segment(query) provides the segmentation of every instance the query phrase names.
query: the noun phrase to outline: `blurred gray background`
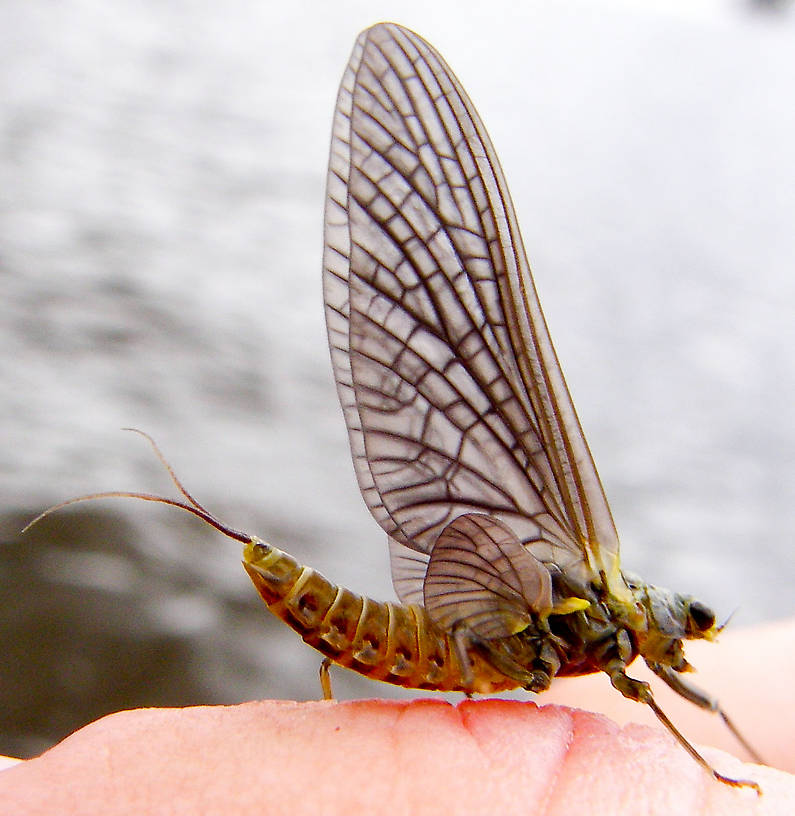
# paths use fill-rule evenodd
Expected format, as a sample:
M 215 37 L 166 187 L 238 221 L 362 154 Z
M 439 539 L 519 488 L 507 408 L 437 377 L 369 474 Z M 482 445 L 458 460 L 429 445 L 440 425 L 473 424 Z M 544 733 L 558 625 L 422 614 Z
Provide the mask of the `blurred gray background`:
M 353 590 L 392 598 L 384 537 L 359 498 L 328 362 L 320 287 L 323 186 L 335 91 L 357 32 L 378 19 L 394 19 L 419 31 L 440 49 L 473 97 L 504 163 L 548 321 L 621 532 L 624 564 L 650 581 L 693 592 L 740 626 L 795 613 L 795 428 L 793 424 L 795 307 L 795 15 L 788 4 L 695 0 L 619 2 L 302 2 L 161 0 L 5 0 L 0 10 L 0 754 L 30 755 L 102 713 L 132 706 L 226 702 L 265 697 L 316 698 L 318 656 L 265 610 L 240 566 L 239 547 L 174 510 L 122 500 L 78 505 L 19 537 L 20 526 L 48 505 L 85 492 L 119 489 L 174 493 L 145 441 L 118 429 L 132 425 L 153 434 L 192 493 L 233 526 L 259 534 Z M 401 693 L 338 670 L 333 677 L 339 697 Z

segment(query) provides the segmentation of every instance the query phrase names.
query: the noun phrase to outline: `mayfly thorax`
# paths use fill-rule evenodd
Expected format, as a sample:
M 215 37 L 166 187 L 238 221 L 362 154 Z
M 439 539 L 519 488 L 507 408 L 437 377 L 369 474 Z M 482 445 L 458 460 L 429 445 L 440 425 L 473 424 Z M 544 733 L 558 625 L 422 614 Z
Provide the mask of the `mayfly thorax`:
M 716 712 L 748 748 L 716 701 L 679 677 L 690 668 L 682 647 L 685 639 L 714 639 L 719 630 L 712 610 L 693 598 L 645 584 L 621 571 L 616 528 L 542 315 L 507 186 L 489 137 L 468 96 L 439 54 L 419 36 L 395 24 L 379 24 L 360 34 L 342 80 L 334 115 L 325 215 L 324 292 L 331 357 L 359 485 L 368 508 L 388 536 L 393 583 L 401 603 L 380 603 L 340 588 L 261 539 L 226 527 L 194 500 L 171 472 L 185 502 L 144 494 L 112 493 L 168 503 L 186 509 L 244 544 L 244 566 L 268 607 L 328 659 L 372 678 L 413 688 L 488 693 L 519 687 L 540 693 L 557 676 L 605 672 L 622 695 L 648 705 L 688 752 L 720 782 L 759 789 L 754 781 L 729 779 L 712 768 L 659 709 L 648 684 L 627 676 L 626 668 L 638 655 L 672 690 L 701 707 Z

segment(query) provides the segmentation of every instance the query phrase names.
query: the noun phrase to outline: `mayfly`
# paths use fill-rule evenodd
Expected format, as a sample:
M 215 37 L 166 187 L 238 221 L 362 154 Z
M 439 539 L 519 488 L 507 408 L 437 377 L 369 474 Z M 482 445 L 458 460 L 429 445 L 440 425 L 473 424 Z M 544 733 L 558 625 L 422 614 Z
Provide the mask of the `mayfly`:
M 366 505 L 388 536 L 393 584 L 401 603 L 379 603 L 337 586 L 259 538 L 228 528 L 197 503 L 168 468 L 185 502 L 139 493 L 114 493 L 180 506 L 244 544 L 244 566 L 268 607 L 330 661 L 375 679 L 417 689 L 491 693 L 519 687 L 538 693 L 548 688 L 553 678 L 603 671 L 623 696 L 648 705 L 694 759 L 720 782 L 759 789 L 754 781 L 728 778 L 712 768 L 660 710 L 648 684 L 629 677 L 627 667 L 638 655 L 671 689 L 700 707 L 716 712 L 744 745 L 748 747 L 716 700 L 679 677 L 690 668 L 683 651 L 684 639 L 714 639 L 720 629 L 710 608 L 693 598 L 646 584 L 621 570 L 617 531 L 541 311 L 506 183 L 490 139 L 467 94 L 437 51 L 414 32 L 393 24 L 378 24 L 359 35 L 342 81 L 334 114 L 325 211 L 324 293 L 331 357 L 358 480 Z

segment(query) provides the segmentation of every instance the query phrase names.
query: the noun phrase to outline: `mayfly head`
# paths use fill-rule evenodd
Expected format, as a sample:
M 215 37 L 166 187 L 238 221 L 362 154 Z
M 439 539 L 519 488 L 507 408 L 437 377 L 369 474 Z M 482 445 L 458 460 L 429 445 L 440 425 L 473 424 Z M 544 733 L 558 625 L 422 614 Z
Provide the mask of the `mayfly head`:
M 713 611 L 703 603 L 690 596 L 652 585 L 632 582 L 630 586 L 645 614 L 646 622 L 642 630 L 635 630 L 638 652 L 648 661 L 669 666 L 676 671 L 688 671 L 690 667 L 684 657 L 683 641 L 690 639 L 714 640 L 719 631 Z
M 641 602 L 647 611 L 649 626 L 662 634 L 679 639 L 714 639 L 717 632 L 715 613 L 707 606 L 691 596 L 650 585 L 645 585 Z

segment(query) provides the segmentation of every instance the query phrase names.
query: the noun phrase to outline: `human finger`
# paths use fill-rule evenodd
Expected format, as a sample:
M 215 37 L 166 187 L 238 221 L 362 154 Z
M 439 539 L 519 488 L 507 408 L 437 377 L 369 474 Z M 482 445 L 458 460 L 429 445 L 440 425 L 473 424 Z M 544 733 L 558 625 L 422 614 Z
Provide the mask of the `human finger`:
M 664 732 L 635 724 L 622 728 L 601 716 L 556 706 L 498 700 L 466 701 L 455 707 L 441 701 L 419 700 L 410 702 L 371 701 L 298 703 L 270 701 L 237 706 L 135 710 L 109 716 L 79 731 L 44 755 L 0 773 L 0 799 L 8 812 L 24 814 L 138 814 L 142 812 L 258 814 L 391 814 L 484 814 L 613 814 L 679 812 L 698 814 L 787 814 L 795 791 L 795 779 L 770 768 L 748 768 L 719 751 L 708 755 L 727 775 L 752 776 L 765 790 L 761 798 L 750 789 L 734 789 L 714 781 Z

